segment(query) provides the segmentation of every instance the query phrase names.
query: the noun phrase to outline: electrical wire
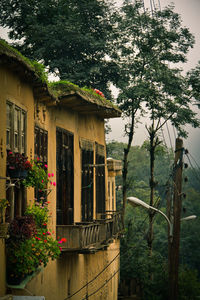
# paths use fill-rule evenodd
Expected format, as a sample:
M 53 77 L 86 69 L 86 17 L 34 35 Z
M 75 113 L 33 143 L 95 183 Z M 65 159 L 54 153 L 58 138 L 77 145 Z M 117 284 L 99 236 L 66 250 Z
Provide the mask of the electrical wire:
M 171 137 L 168 126 L 167 122 L 166 121 L 166 125 L 169 138 L 170 142 L 171 149 L 173 149 Z
M 191 158 L 192 158 L 196 165 L 199 170 L 200 168 L 200 166 L 199 165 L 193 156 L 188 152 L 188 156 L 189 154 Z
M 193 171 L 196 176 L 197 179 L 200 180 L 200 176 L 197 172 L 192 163 L 189 156 L 188 155 L 187 153 L 186 156 Z
M 120 271 L 120 267 L 118 270 L 114 272 L 114 273 L 110 278 L 106 280 L 104 284 L 98 288 L 98 289 L 87 296 L 86 297 L 85 299 L 89 299 L 89 297 L 93 296 L 95 294 L 100 290 L 107 284 L 108 284 L 108 282 Z
M 105 267 L 94 277 L 88 282 L 84 285 L 78 290 L 71 295 L 70 295 L 66 298 L 64 300 L 70 299 L 71 298 L 78 293 L 87 286 L 95 280 L 113 263 L 113 261 L 115 261 L 120 254 L 120 251 L 110 262 L 110 263 L 105 266 L 107 267 Z

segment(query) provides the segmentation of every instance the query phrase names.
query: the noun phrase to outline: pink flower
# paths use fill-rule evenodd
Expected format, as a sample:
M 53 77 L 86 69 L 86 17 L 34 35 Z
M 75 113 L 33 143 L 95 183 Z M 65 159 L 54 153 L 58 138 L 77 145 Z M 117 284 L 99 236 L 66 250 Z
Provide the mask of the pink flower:
M 42 180 L 42 184 L 44 181 L 45 180 Z
M 48 165 L 47 164 L 43 165 L 46 167 L 44 168 L 48 168 Z
M 41 158 L 37 157 L 37 161 L 41 160 L 39 159 Z
M 59 246 L 60 251 L 62 251 L 62 247 Z
M 51 175 L 53 178 L 54 174 L 54 173 L 52 173 Z
M 62 241 L 58 241 L 59 244 L 62 244 Z
M 51 186 L 52 185 L 52 181 L 50 181 Z
M 56 182 L 53 182 L 53 185 L 56 186 Z
M 48 177 L 51 177 L 51 175 L 52 174 L 48 173 Z

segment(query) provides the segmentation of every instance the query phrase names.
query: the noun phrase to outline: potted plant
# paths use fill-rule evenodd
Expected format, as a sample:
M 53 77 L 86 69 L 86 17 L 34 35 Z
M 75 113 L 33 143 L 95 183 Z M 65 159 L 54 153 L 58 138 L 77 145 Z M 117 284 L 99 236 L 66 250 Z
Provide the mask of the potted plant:
M 16 218 L 11 222 L 9 231 L 10 235 L 9 239 L 7 241 L 7 245 L 6 249 L 7 253 L 7 283 L 11 285 L 18 285 L 22 281 L 29 275 L 32 275 L 39 270 L 37 269 L 41 266 L 45 267 L 50 259 L 53 260 L 57 258 L 61 253 L 61 249 L 60 245 L 62 242 L 66 242 L 66 239 L 62 239 L 58 241 L 53 238 L 50 232 L 47 227 L 48 217 L 48 203 L 37 202 L 28 207 L 25 213 L 25 216 Z
M 53 173 L 48 173 L 47 170 L 48 166 L 46 164 L 44 165 L 40 162 L 39 157 L 38 159 L 32 160 L 31 163 L 31 167 L 28 172 L 27 176 L 23 181 L 24 186 L 28 187 L 32 187 L 36 188 L 37 191 L 43 191 L 47 189 L 49 183 L 55 186 L 56 185 L 55 182 L 52 182 L 51 179 L 54 175 Z
M 14 153 L 10 151 L 9 151 L 7 155 L 7 166 L 8 176 L 10 176 L 12 178 L 25 178 L 27 175 L 28 169 L 29 171 L 32 167 L 31 163 L 29 162 L 27 157 L 26 157 L 22 154 L 18 153 Z
M 9 225 L 10 224 L 5 222 L 5 215 L 6 209 L 9 205 L 9 203 L 7 199 L 0 199 L 0 237 L 6 237 L 7 235 Z

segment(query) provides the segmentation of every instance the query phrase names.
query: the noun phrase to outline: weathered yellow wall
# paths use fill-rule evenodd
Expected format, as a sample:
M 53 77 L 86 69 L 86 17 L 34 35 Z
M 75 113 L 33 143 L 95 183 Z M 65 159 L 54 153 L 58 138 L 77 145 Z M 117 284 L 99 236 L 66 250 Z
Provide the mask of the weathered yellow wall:
M 100 119 L 93 115 L 81 115 L 76 112 L 69 110 L 62 108 L 64 107 L 58 108 L 54 107 L 46 108 L 45 119 L 43 113 L 44 109 L 44 105 L 38 104 L 37 108 L 39 111 L 39 113 L 35 120 L 37 125 L 42 128 L 48 131 L 48 169 L 56 175 L 56 127 L 59 127 L 73 133 L 74 137 L 74 207 L 76 208 L 74 211 L 74 222 L 81 222 L 81 156 L 80 141 L 80 137 L 100 144 L 105 146 L 104 121 Z M 53 189 L 49 196 L 50 206 L 52 210 L 52 226 L 56 226 L 56 188 Z M 95 191 L 94 193 L 94 203 L 95 201 Z M 107 172 L 106 177 L 107 179 Z M 95 217 L 95 210 L 94 215 Z
M 63 253 L 57 261 L 49 263 L 48 266 L 29 282 L 24 291 L 20 290 L 13 290 L 13 294 L 18 295 L 44 295 L 46 300 L 63 300 L 70 295 L 72 295 L 80 289 L 82 289 L 72 297 L 70 299 L 75 300 L 86 299 L 86 295 L 88 295 L 90 300 L 100 299 L 101 300 L 117 300 L 117 296 L 119 276 L 119 241 L 116 241 L 109 246 L 107 250 L 101 251 L 94 254 L 71 254 Z M 113 262 L 109 265 L 112 260 Z
M 105 145 L 104 121 L 92 115 L 81 115 L 76 112 L 52 107 L 49 108 L 34 101 L 32 90 L 30 86 L 20 81 L 17 76 L 4 69 L 0 71 L 0 110 L 1 114 L 0 123 L 0 142 L 3 138 L 3 151 L 4 157 L 2 160 L 0 152 L 0 176 L 5 176 L 6 164 L 6 148 L 5 144 L 6 118 L 6 99 L 18 105 L 27 112 L 27 154 L 29 158 L 33 158 L 34 152 L 34 128 L 35 124 L 48 131 L 48 169 L 56 175 L 56 128 L 57 126 L 74 133 L 74 222 L 81 222 L 81 170 L 79 138 L 84 138 L 100 144 Z M 62 253 L 61 257 L 57 260 L 49 263 L 47 267 L 41 272 L 27 285 L 26 290 L 13 290 L 13 294 L 23 294 L 44 295 L 47 300 L 64 300 L 68 295 L 70 285 L 70 293 L 72 294 L 88 282 L 106 267 L 113 258 L 117 255 L 116 259 L 113 262 L 98 278 L 73 297 L 72 300 L 81 300 L 86 294 L 90 295 L 108 280 L 119 268 L 119 241 L 115 241 L 109 246 L 107 250 L 101 251 L 94 254 L 72 254 Z M 99 292 L 90 297 L 90 300 L 95 299 L 117 299 L 118 278 L 119 274 L 118 272 Z M 49 208 L 52 214 L 49 225 L 54 232 L 56 232 L 56 187 L 53 187 L 48 199 L 50 201 Z M 0 262 L 2 267 L 0 277 L 0 293 L 4 294 L 5 290 L 5 269 L 4 242 L 0 241 Z M 29 188 L 27 191 L 27 200 L 28 204 L 33 201 L 34 196 L 33 189 Z M 0 182 L 0 197 L 5 196 L 5 183 Z

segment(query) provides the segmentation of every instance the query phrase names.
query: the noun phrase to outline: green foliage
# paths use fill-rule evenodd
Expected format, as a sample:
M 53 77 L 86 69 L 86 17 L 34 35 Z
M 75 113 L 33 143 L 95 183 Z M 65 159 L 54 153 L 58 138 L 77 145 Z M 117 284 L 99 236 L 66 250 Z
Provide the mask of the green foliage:
M 61 250 L 60 244 L 62 243 L 62 239 L 58 242 L 51 236 L 51 232 L 47 230 L 48 215 L 48 211 L 47 202 L 44 203 L 35 203 L 31 206 L 28 207 L 25 213 L 26 216 L 24 217 L 14 219 L 10 226 L 10 237 L 7 241 L 7 245 L 6 249 L 7 253 L 7 279 L 10 284 L 16 283 L 16 280 L 21 280 L 28 275 L 37 270 L 40 265 L 45 267 L 50 259 L 53 260 L 57 258 L 60 254 Z
M 179 278 L 179 295 L 178 300 L 196 300 L 198 295 L 200 298 L 200 283 L 197 271 L 189 269 L 187 267 L 180 269 Z
M 144 300 L 160 299 L 167 300 L 168 279 L 167 274 L 168 245 L 167 236 L 167 224 L 165 219 L 161 215 L 156 214 L 154 220 L 154 231 L 153 254 L 152 258 L 149 257 L 146 240 L 148 232 L 148 211 L 140 207 L 134 207 L 127 205 L 125 219 L 125 236 L 121 240 L 121 279 L 134 278 L 143 294 L 142 296 Z M 199 260 L 200 262 L 200 250 L 199 252 L 200 238 L 199 233 L 200 221 L 197 216 L 197 219 L 181 223 L 180 254 L 180 278 L 179 282 L 180 288 L 180 299 L 196 299 L 195 297 L 200 295 L 199 291 L 200 275 Z M 129 157 L 128 196 L 135 196 L 148 203 L 149 195 L 150 191 L 149 186 L 149 170 L 148 166 L 149 162 L 149 143 L 145 142 L 141 147 L 137 146 L 131 147 Z M 157 182 L 156 188 L 156 206 L 159 202 L 159 208 L 166 214 L 166 180 L 171 177 L 172 173 L 171 167 L 173 163 L 173 156 L 172 149 L 167 149 L 160 144 L 156 153 L 155 177 Z M 200 197 L 199 184 L 199 169 L 188 168 L 184 171 L 183 178 L 187 175 L 189 181 L 183 183 L 183 192 L 187 195 L 182 200 L 183 211 L 181 217 L 185 217 L 192 214 L 200 215 L 200 208 L 199 201 Z M 126 144 L 113 141 L 107 145 L 107 155 L 119 160 L 123 155 L 123 150 L 126 146 Z M 117 190 L 117 201 L 121 202 L 122 196 L 121 190 Z M 117 186 L 122 185 L 122 177 L 117 178 Z M 151 281 L 149 274 L 154 274 Z M 194 282 L 194 291 L 191 290 Z M 187 278 L 191 275 L 191 279 Z
M 47 226 L 43 224 L 47 224 L 48 220 L 48 212 L 49 212 L 48 208 L 48 204 L 46 201 L 44 204 L 41 202 L 35 202 L 32 206 L 28 206 L 26 210 L 25 215 L 32 216 L 33 216 L 34 220 L 36 224 L 37 228 L 42 228 L 40 227 Z
M 2 45 L 6 51 L 16 55 L 16 57 L 22 61 L 26 64 L 27 64 L 29 68 L 33 69 L 38 76 L 42 82 L 48 82 L 48 75 L 45 69 L 44 65 L 41 64 L 36 61 L 30 59 L 26 57 L 20 52 L 15 48 L 10 46 L 6 41 L 0 39 L 0 51 Z
M 108 45 L 109 35 L 112 29 L 109 19 L 110 11 L 107 1 L 101 0 L 81 0 L 83 1 L 74 0 L 66 1 L 62 0 L 54 1 L 38 0 L 34 1 L 28 0 L 17 1 L 13 0 L 2 0 L 0 3 L 1 19 L 0 24 L 9 28 L 9 38 L 18 42 L 14 43 L 22 53 L 29 58 L 44 62 L 45 66 L 49 67 L 50 72 L 55 72 L 62 79 L 67 79 L 81 86 L 88 86 L 97 87 L 104 91 L 106 90 L 109 81 L 112 74 L 113 64 L 105 59 L 105 55 L 108 51 Z
M 146 114 L 152 122 L 151 130 L 155 131 L 156 135 L 164 123 L 168 120 L 174 125 L 182 136 L 187 136 L 184 125 L 188 123 L 195 127 L 200 126 L 190 106 L 191 92 L 188 83 L 188 78 L 181 75 L 181 69 L 176 67 L 176 63 L 182 63 L 186 62 L 186 56 L 189 50 L 194 45 L 194 38 L 187 28 L 183 28 L 180 16 L 173 11 L 173 7 L 169 6 L 153 15 L 147 10 L 143 10 L 143 1 L 135 1 L 134 4 L 124 0 L 124 4 L 121 8 L 121 13 L 115 15 L 113 19 L 116 30 L 114 36 L 111 56 L 119 67 L 120 72 L 118 78 L 117 86 L 120 90 L 119 96 L 117 102 L 127 120 L 125 130 L 125 134 L 130 137 L 131 132 L 140 117 Z
M 188 80 L 192 90 L 192 95 L 197 101 L 196 103 L 200 109 L 200 61 L 199 61 L 196 67 L 188 72 L 187 74 Z
M 26 187 L 34 187 L 38 190 L 42 190 L 41 191 L 47 188 L 47 185 L 49 181 L 49 178 L 47 173 L 47 169 L 44 169 L 43 164 L 40 162 L 36 160 L 32 160 L 34 161 L 31 161 L 32 166 L 28 173 L 27 177 L 23 180 L 23 185 Z

